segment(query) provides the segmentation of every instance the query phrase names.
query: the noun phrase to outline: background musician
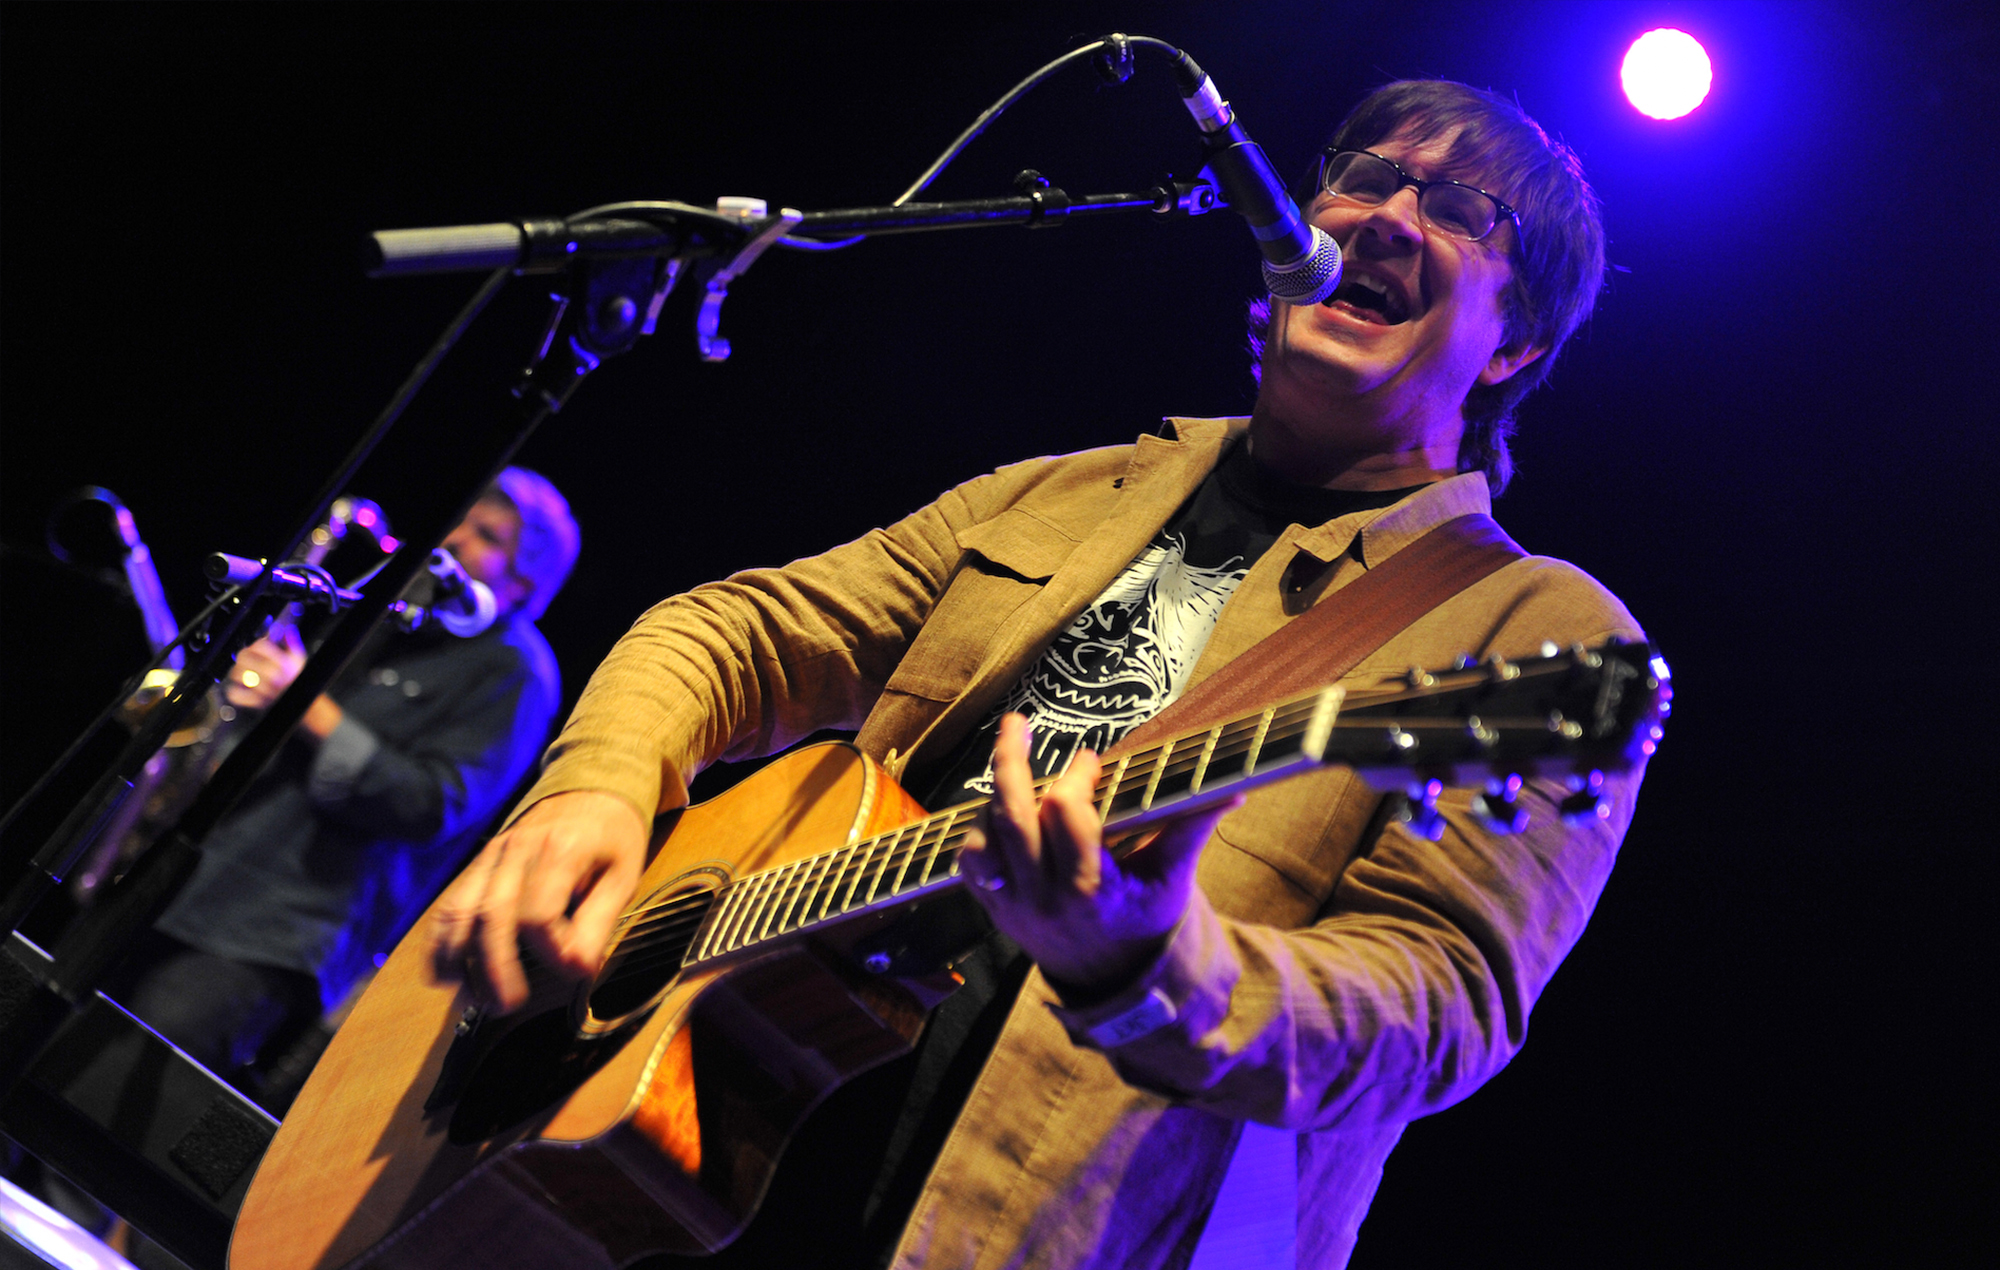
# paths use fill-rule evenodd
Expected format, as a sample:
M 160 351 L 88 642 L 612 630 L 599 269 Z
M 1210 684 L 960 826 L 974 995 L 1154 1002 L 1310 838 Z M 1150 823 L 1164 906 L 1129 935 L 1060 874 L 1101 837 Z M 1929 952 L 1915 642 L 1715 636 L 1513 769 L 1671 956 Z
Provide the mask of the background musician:
M 256 1090 L 245 1069 L 340 1001 L 427 904 L 528 769 L 545 741 L 561 698 L 555 659 L 534 624 L 565 581 L 578 554 L 579 532 L 564 497 L 542 475 L 508 467 L 443 542 L 467 573 L 493 590 L 501 617 L 485 632 L 463 640 L 433 628 L 387 636 L 311 704 L 291 738 L 235 809 L 206 840 L 199 868 L 109 993 L 209 1068 Z M 293 682 L 306 658 L 294 628 L 282 627 L 280 638 L 259 639 L 240 653 L 225 683 L 228 700 L 238 707 L 265 708 Z

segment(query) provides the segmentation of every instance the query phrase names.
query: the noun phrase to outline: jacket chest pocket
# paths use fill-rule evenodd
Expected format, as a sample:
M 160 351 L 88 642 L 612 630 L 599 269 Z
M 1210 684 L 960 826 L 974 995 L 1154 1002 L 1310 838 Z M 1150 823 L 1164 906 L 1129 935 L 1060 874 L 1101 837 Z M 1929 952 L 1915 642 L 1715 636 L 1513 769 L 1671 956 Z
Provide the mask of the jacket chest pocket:
M 1313 922 L 1350 863 L 1379 800 L 1373 789 L 1344 768 L 1316 771 L 1252 793 L 1245 806 L 1227 816 L 1204 851 L 1197 879 L 1217 910 L 1225 916 L 1285 928 L 1301 928 Z
M 1078 545 L 1075 538 L 1020 509 L 1011 509 L 994 518 L 959 531 L 957 541 L 965 555 L 921 631 L 885 685 L 886 692 L 917 696 L 936 702 L 950 702 L 964 690 L 992 648 L 996 637 L 1021 608 L 1035 597 Z

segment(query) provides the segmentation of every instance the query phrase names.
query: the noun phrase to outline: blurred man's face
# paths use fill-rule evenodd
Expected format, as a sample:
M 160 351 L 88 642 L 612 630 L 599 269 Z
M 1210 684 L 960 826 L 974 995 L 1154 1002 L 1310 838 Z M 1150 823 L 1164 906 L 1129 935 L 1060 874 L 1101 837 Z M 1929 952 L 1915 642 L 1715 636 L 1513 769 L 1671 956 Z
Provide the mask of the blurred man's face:
M 521 530 L 521 520 L 517 511 L 502 501 L 487 499 L 476 503 L 464 519 L 441 544 L 455 557 L 470 577 L 485 584 L 493 591 L 501 614 L 509 613 L 528 597 L 530 587 L 513 573 L 513 567 Z

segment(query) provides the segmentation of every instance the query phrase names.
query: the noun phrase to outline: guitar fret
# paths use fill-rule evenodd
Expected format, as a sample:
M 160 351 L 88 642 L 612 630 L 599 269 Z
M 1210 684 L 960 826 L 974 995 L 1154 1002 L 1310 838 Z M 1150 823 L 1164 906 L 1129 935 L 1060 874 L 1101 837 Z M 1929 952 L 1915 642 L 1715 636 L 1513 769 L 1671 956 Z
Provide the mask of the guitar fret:
M 1269 707 L 1259 714 L 1255 734 L 1249 746 L 1244 763 L 1243 773 L 1246 777 L 1254 772 L 1269 730 L 1275 710 Z
M 841 877 L 856 847 L 849 847 L 830 853 L 827 867 L 820 879 L 815 885 L 815 892 L 825 887 L 825 896 L 819 900 L 818 912 L 802 920 L 802 926 L 823 920 L 827 917 L 839 888 Z
M 733 901 L 732 888 L 725 887 L 722 891 L 718 902 L 711 910 L 704 924 L 697 941 L 686 960 L 691 963 L 711 955 L 723 919 Z
M 766 870 L 760 876 L 760 884 L 747 903 L 746 920 L 736 933 L 735 943 L 737 948 L 747 947 L 759 940 L 759 927 L 767 920 L 770 901 L 777 892 L 779 884 L 778 876 L 783 870 Z
M 810 905 L 810 897 L 817 887 L 819 870 L 829 861 L 829 856 L 824 855 L 811 858 L 805 863 L 809 866 L 790 900 L 784 908 L 778 926 L 780 932 L 788 931 L 797 927 L 792 917 Z
M 939 855 L 948 840 L 952 839 L 955 831 L 958 839 L 962 841 L 963 832 L 960 827 L 962 822 L 968 825 L 975 812 L 960 812 L 951 817 L 937 839 L 933 844 L 923 872 L 918 881 L 919 888 L 929 883 L 936 867 Z M 953 855 L 953 872 L 956 872 L 956 854 Z
M 783 867 L 774 883 L 774 902 L 767 906 L 768 910 L 755 938 L 760 940 L 769 936 L 781 920 L 783 913 L 789 908 L 789 901 L 794 898 L 791 888 L 792 881 L 810 861 L 798 861 Z
M 738 936 L 744 924 L 748 919 L 756 901 L 756 897 L 766 883 L 766 879 L 760 874 L 747 879 L 728 927 L 724 930 L 718 951 L 726 952 L 734 950 L 738 945 Z
M 876 864 L 874 879 L 861 903 L 864 908 L 875 901 L 888 867 L 897 849 L 897 845 L 908 831 L 908 826 L 897 830 L 886 843 L 880 862 Z
M 879 845 L 879 839 L 871 839 L 860 845 L 868 848 L 867 854 L 860 857 L 855 866 L 852 880 L 848 885 L 845 895 L 841 899 L 839 911 L 845 913 L 851 909 L 853 896 L 865 871 L 868 860 Z
M 962 844 L 967 830 L 961 830 L 953 834 L 942 835 L 935 846 L 927 863 L 925 875 L 918 887 L 927 886 L 941 878 L 950 879 L 960 875 L 959 863 Z
M 1154 797 L 1174 749 L 1174 742 L 1170 739 L 1158 748 L 1150 777 L 1140 799 L 1141 810 L 1150 808 Z
M 825 863 L 812 887 L 812 894 L 802 909 L 798 925 L 802 927 L 813 924 L 824 919 L 838 891 L 841 874 L 852 852 L 852 848 L 842 848 L 826 854 Z
M 704 956 L 721 953 L 729 927 L 740 909 L 742 898 L 741 882 L 731 884 L 726 892 L 704 945 Z
M 903 881 L 921 846 L 925 835 L 935 822 L 935 818 L 927 818 L 916 826 L 917 832 L 910 845 L 910 849 L 904 856 L 889 889 L 891 895 L 901 894 Z
M 1190 782 L 1190 793 L 1200 793 L 1211 760 L 1224 728 L 1221 724 L 1207 732 L 1204 745 L 1198 758 Z
M 1111 807 L 1117 796 L 1120 785 L 1134 757 L 1129 754 L 1121 758 L 1117 766 L 1107 779 L 1099 782 L 1106 786 L 1106 791 L 1098 808 L 1100 819 L 1109 820 Z

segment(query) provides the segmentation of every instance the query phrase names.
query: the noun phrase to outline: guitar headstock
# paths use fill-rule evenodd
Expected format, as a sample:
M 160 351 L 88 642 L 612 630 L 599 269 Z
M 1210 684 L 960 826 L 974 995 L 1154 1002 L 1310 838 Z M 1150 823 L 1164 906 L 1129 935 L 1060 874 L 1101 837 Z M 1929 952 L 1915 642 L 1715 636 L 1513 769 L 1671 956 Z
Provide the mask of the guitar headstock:
M 1330 737 L 1324 758 L 1349 765 L 1378 789 L 1411 794 L 1413 824 L 1436 830 L 1434 801 L 1446 785 L 1485 787 L 1477 809 L 1492 829 L 1517 831 L 1526 821 L 1515 800 L 1524 776 L 1566 777 L 1572 792 L 1562 808 L 1567 818 L 1606 814 L 1601 796 L 1604 774 L 1627 768 L 1655 752 L 1671 705 L 1671 677 L 1666 662 L 1645 642 L 1613 641 L 1596 647 L 1544 645 L 1540 656 L 1518 660 L 1496 657 L 1436 671 L 1411 670 L 1398 685 L 1350 695 Z

